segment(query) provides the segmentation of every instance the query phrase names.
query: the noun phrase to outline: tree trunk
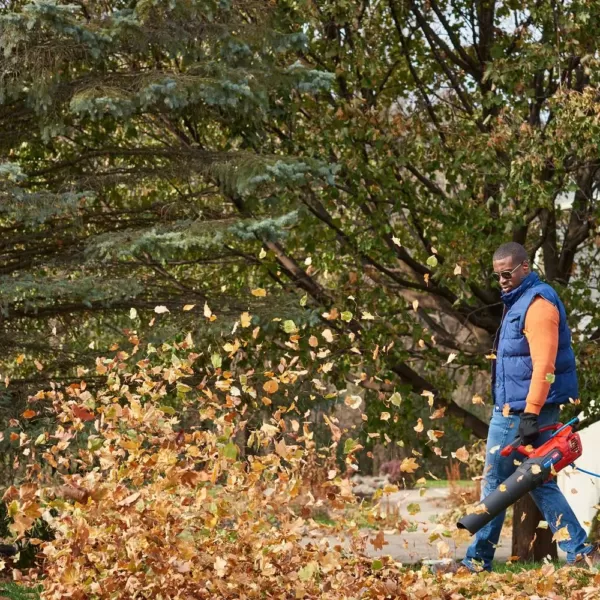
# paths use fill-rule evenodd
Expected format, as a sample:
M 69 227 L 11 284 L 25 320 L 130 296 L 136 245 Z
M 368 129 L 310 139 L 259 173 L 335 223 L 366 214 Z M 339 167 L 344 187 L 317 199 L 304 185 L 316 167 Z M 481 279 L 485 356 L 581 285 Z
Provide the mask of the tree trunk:
M 513 531 L 512 536 L 512 556 L 518 556 L 520 562 L 541 561 L 548 555 L 553 561 L 558 558 L 556 542 L 551 541 L 553 534 L 549 528 L 545 529 L 537 528 L 538 522 L 544 518 L 530 495 L 527 494 L 514 505 Z

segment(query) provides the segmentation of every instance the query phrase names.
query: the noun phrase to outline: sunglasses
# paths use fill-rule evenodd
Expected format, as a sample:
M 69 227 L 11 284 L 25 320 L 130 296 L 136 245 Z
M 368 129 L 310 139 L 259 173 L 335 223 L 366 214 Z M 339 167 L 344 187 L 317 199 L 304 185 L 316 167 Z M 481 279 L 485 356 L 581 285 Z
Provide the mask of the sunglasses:
M 523 262 L 519 263 L 515 268 L 510 271 L 509 270 L 498 272 L 494 272 L 490 275 L 497 280 L 503 279 L 507 280 L 511 279 L 513 274 L 518 268 L 522 266 Z

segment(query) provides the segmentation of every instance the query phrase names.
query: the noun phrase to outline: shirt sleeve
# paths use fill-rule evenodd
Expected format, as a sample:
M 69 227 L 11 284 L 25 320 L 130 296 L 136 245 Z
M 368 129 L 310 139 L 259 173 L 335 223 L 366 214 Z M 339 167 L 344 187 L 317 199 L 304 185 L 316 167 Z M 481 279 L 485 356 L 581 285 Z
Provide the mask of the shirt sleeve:
M 526 314 L 524 332 L 529 344 L 533 368 L 533 373 L 524 411 L 531 413 L 539 414 L 547 398 L 551 384 L 549 375 L 553 375 L 555 371 L 555 363 L 558 349 L 559 327 L 560 316 L 557 308 L 550 302 L 538 296 L 531 304 Z

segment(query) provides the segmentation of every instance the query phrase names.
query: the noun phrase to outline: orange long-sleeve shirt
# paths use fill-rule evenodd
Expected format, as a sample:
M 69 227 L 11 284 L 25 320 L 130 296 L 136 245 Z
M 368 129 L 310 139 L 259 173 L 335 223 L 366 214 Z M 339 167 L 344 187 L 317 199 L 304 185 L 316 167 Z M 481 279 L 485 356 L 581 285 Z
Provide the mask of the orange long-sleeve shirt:
M 554 374 L 558 346 L 559 332 L 559 323 L 560 319 L 558 310 L 552 303 L 538 296 L 531 304 L 526 314 L 524 332 L 529 344 L 533 368 L 532 378 L 526 402 L 525 412 L 539 414 L 547 398 L 551 384 L 547 377 L 548 374 Z

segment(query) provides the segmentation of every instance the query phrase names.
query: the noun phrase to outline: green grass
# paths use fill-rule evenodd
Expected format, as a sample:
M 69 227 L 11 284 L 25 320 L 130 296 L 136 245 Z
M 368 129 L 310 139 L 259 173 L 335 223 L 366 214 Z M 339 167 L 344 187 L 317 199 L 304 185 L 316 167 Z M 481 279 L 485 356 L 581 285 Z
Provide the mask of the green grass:
M 34 588 L 30 588 L 18 585 L 17 583 L 11 582 L 2 582 L 0 585 L 0 596 L 13 600 L 39 600 L 42 589 L 42 587 L 38 586 Z
M 524 562 L 504 563 L 496 562 L 493 566 L 493 571 L 496 573 L 519 573 L 523 571 L 540 569 L 544 564 L 540 562 Z M 558 562 L 555 566 L 558 568 L 560 565 Z
M 444 488 L 449 487 L 450 482 L 447 480 L 427 480 L 425 487 L 428 488 Z M 460 487 L 470 487 L 474 485 L 474 482 L 470 480 L 461 480 L 452 482 Z

